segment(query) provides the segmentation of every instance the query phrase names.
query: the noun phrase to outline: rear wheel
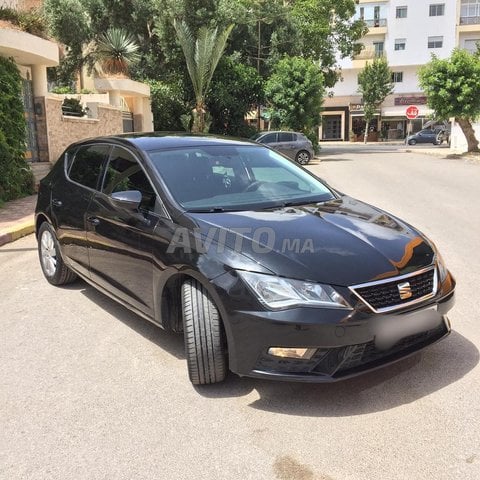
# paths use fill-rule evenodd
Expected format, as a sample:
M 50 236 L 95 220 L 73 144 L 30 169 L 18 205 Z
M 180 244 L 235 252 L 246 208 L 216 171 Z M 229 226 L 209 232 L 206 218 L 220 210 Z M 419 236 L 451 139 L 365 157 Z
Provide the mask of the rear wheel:
M 224 380 L 227 370 L 226 340 L 219 312 L 205 288 L 195 280 L 189 279 L 182 286 L 181 296 L 184 328 L 185 347 L 187 360 L 189 377 L 192 383 L 196 385 L 209 384 L 220 382 Z
M 69 269 L 64 263 L 61 256 L 57 239 L 53 227 L 45 221 L 39 229 L 38 238 L 38 252 L 42 270 L 45 277 L 51 284 L 56 286 L 70 283 L 77 279 L 76 274 Z
M 296 156 L 296 160 L 299 164 L 304 165 L 308 164 L 311 158 L 310 153 L 304 150 L 299 152 L 298 152 Z

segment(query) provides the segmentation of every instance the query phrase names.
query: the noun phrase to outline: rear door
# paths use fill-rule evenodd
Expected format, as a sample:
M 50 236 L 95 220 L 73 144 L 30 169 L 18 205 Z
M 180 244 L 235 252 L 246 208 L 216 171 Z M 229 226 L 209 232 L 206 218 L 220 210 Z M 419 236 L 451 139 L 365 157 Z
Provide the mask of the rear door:
M 295 159 L 296 154 L 298 150 L 296 139 L 296 135 L 290 132 L 279 132 L 278 135 L 278 141 L 276 149 L 281 153 L 293 159 Z
M 134 307 L 150 316 L 154 316 L 152 249 L 153 233 L 162 211 L 162 205 L 150 181 L 134 153 L 126 148 L 115 146 L 111 152 L 101 189 L 93 195 L 87 217 L 87 235 L 89 250 L 91 278 L 101 286 Z M 119 207 L 112 201 L 111 194 L 115 192 L 137 190 L 142 193 L 142 200 L 139 209 L 134 211 Z
M 436 139 L 436 135 L 435 131 L 429 130 L 423 130 L 418 133 L 419 141 L 419 143 L 434 143 Z
M 87 249 L 86 226 L 87 211 L 92 197 L 99 184 L 102 170 L 110 149 L 107 144 L 90 144 L 76 147 L 66 152 L 64 181 L 55 183 L 52 187 L 52 220 L 56 226 L 56 231 L 62 254 L 66 262 L 70 264 L 80 273 L 85 276 L 89 277 L 89 262 Z

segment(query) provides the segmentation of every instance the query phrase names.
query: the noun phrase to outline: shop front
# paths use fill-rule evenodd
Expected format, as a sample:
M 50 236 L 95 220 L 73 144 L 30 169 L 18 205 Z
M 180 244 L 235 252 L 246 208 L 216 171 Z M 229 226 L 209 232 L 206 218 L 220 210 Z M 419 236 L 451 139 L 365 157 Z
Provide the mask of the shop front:
M 366 125 L 363 108 L 363 104 L 350 104 L 349 108 L 350 114 L 350 141 L 364 141 Z M 367 141 L 379 141 L 380 123 L 380 110 L 377 110 L 373 119 L 369 123 Z
M 383 138 L 387 140 L 403 140 L 407 135 L 418 132 L 423 128 L 425 123 L 429 121 L 430 117 L 433 112 L 427 105 L 427 98 L 424 96 L 397 96 L 384 103 L 381 110 L 382 120 L 381 130 Z M 410 120 L 406 118 L 406 110 L 411 105 L 415 105 L 418 109 L 418 118 Z

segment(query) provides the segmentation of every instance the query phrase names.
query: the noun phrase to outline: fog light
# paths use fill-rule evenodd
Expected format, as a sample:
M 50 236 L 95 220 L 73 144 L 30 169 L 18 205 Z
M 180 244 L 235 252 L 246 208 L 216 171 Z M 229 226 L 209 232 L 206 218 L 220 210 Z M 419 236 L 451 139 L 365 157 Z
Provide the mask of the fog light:
M 274 356 L 291 358 L 306 359 L 311 359 L 315 353 L 317 349 L 313 348 L 299 348 L 277 347 L 270 347 L 268 350 L 268 354 Z

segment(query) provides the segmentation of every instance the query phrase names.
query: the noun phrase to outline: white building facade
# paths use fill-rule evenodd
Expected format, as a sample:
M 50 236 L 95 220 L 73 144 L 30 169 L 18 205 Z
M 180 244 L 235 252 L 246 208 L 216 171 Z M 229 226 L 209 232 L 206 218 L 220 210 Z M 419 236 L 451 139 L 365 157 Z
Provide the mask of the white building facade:
M 363 19 L 370 29 L 362 41 L 365 47 L 354 59 L 344 59 L 339 61 L 342 72 L 342 80 L 337 83 L 333 90 L 333 96 L 325 100 L 320 133 L 320 140 L 353 140 L 360 137 L 364 130 L 364 126 L 361 96 L 358 92 L 358 75 L 367 62 L 380 55 L 385 55 L 391 68 L 394 91 L 383 103 L 372 126 L 371 140 L 375 140 L 379 137 L 386 139 L 403 139 L 408 131 L 419 131 L 433 112 L 426 106 L 426 97 L 419 87 L 417 73 L 419 68 L 430 60 L 432 53 L 441 58 L 447 58 L 455 47 L 465 48 L 471 51 L 476 50 L 476 43 L 480 41 L 480 0 L 380 0 L 374 1 L 359 0 L 355 17 Z M 419 113 L 418 118 L 410 122 L 406 117 L 406 108 L 410 105 L 418 106 Z

